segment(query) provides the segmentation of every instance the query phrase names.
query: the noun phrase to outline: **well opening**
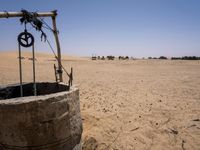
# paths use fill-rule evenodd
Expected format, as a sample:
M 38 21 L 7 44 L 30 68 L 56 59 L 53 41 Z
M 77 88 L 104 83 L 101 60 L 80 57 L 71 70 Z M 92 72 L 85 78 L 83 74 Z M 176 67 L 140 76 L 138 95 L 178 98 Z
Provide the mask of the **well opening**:
M 37 89 L 37 96 L 44 95 L 46 95 L 61 92 L 65 91 L 69 91 L 69 86 L 64 84 L 60 84 L 55 82 L 43 82 L 41 83 L 36 83 Z M 14 85 L 7 86 L 1 87 L 0 88 L 0 100 L 2 100 L 14 98 L 21 97 L 20 92 L 20 85 L 18 84 Z M 31 96 L 35 96 L 34 95 L 33 83 L 24 83 L 23 86 L 23 97 Z

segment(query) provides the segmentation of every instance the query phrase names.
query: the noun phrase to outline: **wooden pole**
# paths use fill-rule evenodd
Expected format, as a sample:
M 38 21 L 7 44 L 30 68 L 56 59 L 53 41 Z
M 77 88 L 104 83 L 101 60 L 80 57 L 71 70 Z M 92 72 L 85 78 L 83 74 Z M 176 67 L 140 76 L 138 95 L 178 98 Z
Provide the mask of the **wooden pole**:
M 52 21 L 53 27 L 54 33 L 53 31 L 55 39 L 57 48 L 57 54 L 58 66 L 58 70 L 59 78 L 60 82 L 63 82 L 62 71 L 61 56 L 60 43 L 59 42 L 58 33 L 56 25 L 56 20 L 57 12 L 55 11 L 53 11 L 54 15 L 52 17 Z
M 22 83 L 23 85 L 22 80 L 22 69 L 21 58 L 22 60 L 21 53 L 21 47 L 19 43 L 18 42 L 19 50 L 19 66 L 20 80 L 20 96 L 23 97 L 23 86 Z
M 32 59 L 33 63 L 33 86 L 34 96 L 37 96 L 37 90 L 36 85 L 35 72 L 35 53 L 34 44 L 33 42 L 32 51 L 32 55 L 33 61 Z

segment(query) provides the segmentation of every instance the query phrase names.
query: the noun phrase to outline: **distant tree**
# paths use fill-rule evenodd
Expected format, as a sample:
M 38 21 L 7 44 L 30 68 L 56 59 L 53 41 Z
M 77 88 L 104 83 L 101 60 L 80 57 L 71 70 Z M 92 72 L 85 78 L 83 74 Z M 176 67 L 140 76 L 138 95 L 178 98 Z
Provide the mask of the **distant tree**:
M 185 56 L 181 57 L 172 57 L 171 60 L 200 60 L 200 57 L 194 56 Z
M 171 60 L 181 60 L 183 58 L 177 57 L 171 57 Z
M 182 60 L 200 60 L 200 57 L 192 56 L 186 56 L 182 57 Z
M 168 58 L 164 56 L 160 56 L 159 59 L 166 59 Z
M 92 56 L 92 60 L 96 60 L 98 58 L 96 56 Z
M 119 56 L 119 60 L 124 60 L 124 56 Z
M 114 60 L 115 57 L 111 55 L 106 57 L 108 58 L 106 59 L 110 60 Z
M 97 58 L 95 54 L 92 54 L 92 60 L 97 60 Z
M 129 60 L 129 57 L 127 56 L 124 58 L 127 60 Z
M 148 59 L 152 59 L 152 57 L 148 57 Z
M 102 55 L 101 60 L 105 60 L 105 57 L 103 56 Z

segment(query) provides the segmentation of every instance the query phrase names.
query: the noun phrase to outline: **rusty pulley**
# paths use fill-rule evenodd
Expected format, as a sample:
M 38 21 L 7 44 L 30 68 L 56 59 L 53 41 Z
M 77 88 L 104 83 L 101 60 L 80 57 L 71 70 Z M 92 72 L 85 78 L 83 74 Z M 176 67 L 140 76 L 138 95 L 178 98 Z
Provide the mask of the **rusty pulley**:
M 28 32 L 27 31 L 26 29 L 25 31 L 19 34 L 18 37 L 18 41 L 20 45 L 21 46 L 25 47 L 29 47 L 33 45 L 34 43 L 34 38 L 32 34 Z

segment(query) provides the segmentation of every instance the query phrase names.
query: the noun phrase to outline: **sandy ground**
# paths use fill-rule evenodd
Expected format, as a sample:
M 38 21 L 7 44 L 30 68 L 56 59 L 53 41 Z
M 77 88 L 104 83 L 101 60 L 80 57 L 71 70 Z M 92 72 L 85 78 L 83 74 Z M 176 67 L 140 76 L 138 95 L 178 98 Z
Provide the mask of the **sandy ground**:
M 83 135 L 83 139 L 84 147 L 96 147 L 96 149 L 109 150 L 132 150 L 136 149 L 169 150 L 185 150 L 200 149 L 200 61 L 142 60 L 133 60 L 125 61 L 121 60 L 109 61 L 93 61 L 85 58 L 69 57 L 63 56 L 63 64 L 68 71 L 72 66 L 74 69 L 74 81 L 80 90 L 80 99 L 84 130 Z M 17 52 L 0 52 L 0 84 L 2 85 L 19 82 L 19 78 Z M 53 55 L 41 54 L 36 54 L 37 60 L 36 64 L 37 72 L 37 81 L 54 81 L 53 59 Z M 24 82 L 32 81 L 32 62 L 27 59 L 31 57 L 31 53 L 23 52 L 24 59 L 23 62 L 23 75 Z

